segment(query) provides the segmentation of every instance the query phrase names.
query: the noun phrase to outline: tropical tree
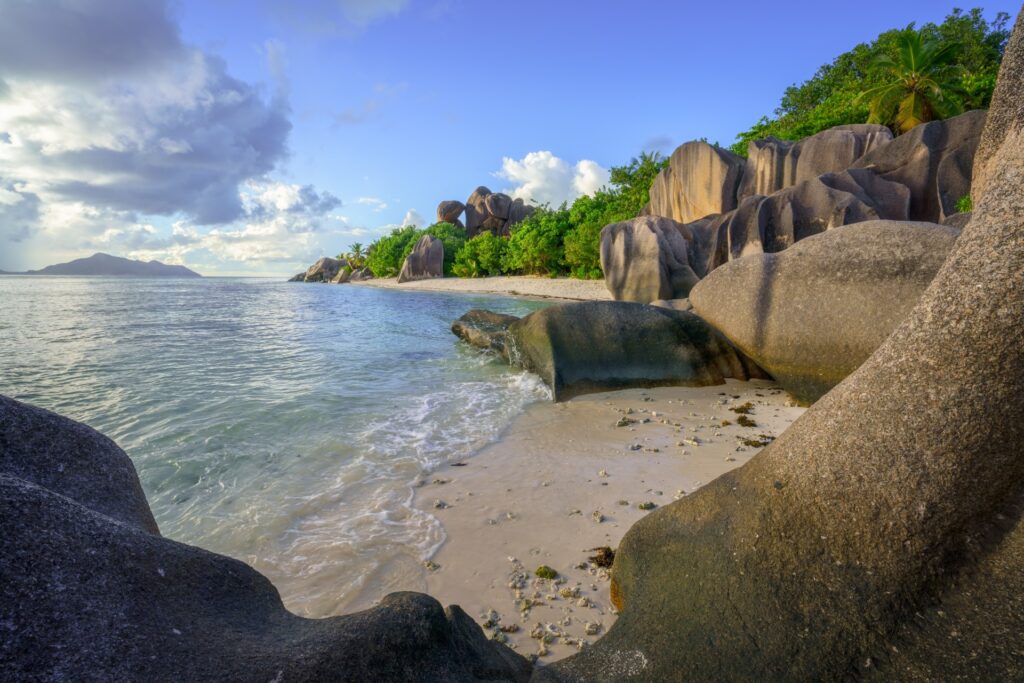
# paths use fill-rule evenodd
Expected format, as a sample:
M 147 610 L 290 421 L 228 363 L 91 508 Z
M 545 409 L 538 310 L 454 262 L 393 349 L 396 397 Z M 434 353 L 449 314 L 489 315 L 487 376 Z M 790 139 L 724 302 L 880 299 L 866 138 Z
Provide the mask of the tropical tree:
M 859 99 L 869 101 L 869 123 L 880 123 L 894 126 L 898 132 L 905 133 L 921 123 L 950 117 L 963 112 L 962 91 L 956 61 L 961 46 L 955 42 L 942 42 L 928 38 L 922 33 L 909 26 L 898 39 L 898 59 L 883 54 L 877 58 L 875 64 L 885 74 L 885 82 L 862 92 Z

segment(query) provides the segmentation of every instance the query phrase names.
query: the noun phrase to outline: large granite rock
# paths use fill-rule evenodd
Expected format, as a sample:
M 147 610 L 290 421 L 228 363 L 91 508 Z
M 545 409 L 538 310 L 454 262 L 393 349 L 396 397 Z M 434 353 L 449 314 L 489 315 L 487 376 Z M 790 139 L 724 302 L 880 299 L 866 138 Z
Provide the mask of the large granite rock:
M 848 171 L 826 174 L 783 190 L 767 197 L 759 204 L 756 219 L 762 250 L 769 253 L 782 251 L 800 240 L 836 227 L 877 219 L 907 220 L 911 192 L 899 183 L 887 181 L 868 171 L 854 169 Z M 730 259 L 758 251 L 756 244 L 751 244 L 757 237 L 748 229 L 740 248 L 730 238 Z
M 351 274 L 349 280 L 353 282 L 369 280 L 374 278 L 373 272 L 367 267 L 355 269 Z
M 916 307 L 869 359 L 751 461 L 685 498 L 651 513 L 630 529 L 617 549 L 613 571 L 614 595 L 624 610 L 607 635 L 581 654 L 535 671 L 534 681 L 723 680 L 1024 681 L 1020 634 L 1024 631 L 1024 460 L 1019 452 L 1023 437 L 1024 327 L 1024 197 L 1024 14 L 1020 15 L 1007 48 L 992 109 L 1000 123 L 986 148 L 984 192 L 975 195 L 973 219 Z
M 462 202 L 454 200 L 447 200 L 440 202 L 436 210 L 437 222 L 444 222 L 456 225 L 461 225 L 460 217 L 466 207 Z
M 512 363 L 537 373 L 550 387 L 555 401 L 563 401 L 580 394 L 624 388 L 669 385 L 703 386 L 723 383 L 725 378 L 747 379 L 753 376 L 764 377 L 760 370 L 738 354 L 727 340 L 694 314 L 641 304 L 625 302 L 593 301 L 552 306 L 533 313 L 509 325 L 506 352 Z
M 442 240 L 430 235 L 423 235 L 417 242 L 412 251 L 406 258 L 398 277 L 398 282 L 402 283 L 408 281 L 432 278 L 443 277 L 444 248 Z
M 855 163 L 853 167 L 870 169 L 887 179 L 906 185 L 911 190 L 910 220 L 938 222 L 957 212 L 956 205 L 960 198 L 971 193 L 973 160 L 986 121 L 986 111 L 977 110 L 950 119 L 922 124 L 888 144 L 866 153 Z
M 336 273 L 334 277 L 330 280 L 331 284 L 342 284 L 350 281 L 352 274 L 352 270 L 347 267 L 343 267 Z
M 740 199 L 754 195 L 769 195 L 783 189 L 815 178 L 824 174 L 840 172 L 849 168 L 864 154 L 888 143 L 894 138 L 886 126 L 866 124 L 836 126 L 796 142 L 781 140 L 771 137 L 749 143 L 745 169 L 738 193 Z
M 868 170 L 854 169 L 823 175 L 766 196 L 746 196 L 735 210 L 682 225 L 669 219 L 645 217 L 607 226 L 602 230 L 601 255 L 606 284 L 616 300 L 648 302 L 658 299 L 685 298 L 697 281 L 723 264 L 748 255 L 779 252 L 800 240 L 838 226 L 878 219 L 906 220 L 911 194 L 905 186 L 884 179 Z
M 645 214 L 670 218 L 681 223 L 688 223 L 709 215 L 725 213 L 735 208 L 737 204 L 737 191 L 743 171 L 745 160 L 727 150 L 699 141 L 684 143 L 673 152 L 668 166 L 659 173 L 651 187 L 649 204 L 644 209 Z
M 288 279 L 288 282 L 304 282 L 306 273 L 307 272 L 303 271 Z
M 341 617 L 307 620 L 287 612 L 271 582 L 242 562 L 160 537 L 129 458 L 109 440 L 87 427 L 45 411 L 0 396 L 0 576 L 4 585 L 0 600 L 0 667 L 4 680 L 189 681 L 523 681 L 529 677 L 530 663 L 509 649 L 486 639 L 480 628 L 457 605 L 444 610 L 433 598 L 413 593 L 392 593 L 373 609 Z
M 489 216 L 486 206 L 486 198 L 492 193 L 486 186 L 480 186 L 473 191 L 465 203 L 465 209 L 467 238 L 471 238 L 480 233 L 484 222 Z
M 803 240 L 781 253 L 755 255 L 733 261 L 715 270 L 692 289 L 690 299 L 693 309 L 802 402 L 814 402 L 862 364 L 909 314 L 951 251 L 959 230 L 928 223 L 870 221 L 837 229 Z
M 322 257 L 313 264 L 306 272 L 304 278 L 304 282 L 319 282 L 328 283 L 337 275 L 338 271 L 347 265 L 347 261 L 326 257 Z
M 606 285 L 616 300 L 646 303 L 658 299 L 685 298 L 699 279 L 690 266 L 689 244 L 681 231 L 682 226 L 669 218 L 649 216 L 641 217 L 603 227 L 601 234 L 600 258 Z
M 452 323 L 451 329 L 454 334 L 473 346 L 486 350 L 494 351 L 510 362 L 511 358 L 508 352 L 508 331 L 511 324 L 519 320 L 519 317 L 480 309 L 472 309 Z
M 471 238 L 486 230 L 498 235 L 508 235 L 514 225 L 522 221 L 534 211 L 534 207 L 528 205 L 521 199 L 514 199 L 503 193 L 493 193 L 487 188 L 481 185 L 470 196 L 465 204 L 467 238 Z

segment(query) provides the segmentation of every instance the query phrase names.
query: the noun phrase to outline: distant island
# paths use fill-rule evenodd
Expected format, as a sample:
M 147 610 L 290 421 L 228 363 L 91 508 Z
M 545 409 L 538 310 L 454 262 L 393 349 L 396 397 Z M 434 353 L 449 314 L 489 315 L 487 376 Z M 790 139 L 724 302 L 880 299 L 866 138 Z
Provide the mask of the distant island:
M 133 260 L 102 253 L 97 253 L 89 257 L 77 259 L 72 261 L 48 266 L 39 270 L 25 271 L 26 275 L 57 275 L 102 276 L 153 277 L 172 278 L 198 278 L 203 276 L 181 265 L 168 265 L 155 260 L 147 262 Z

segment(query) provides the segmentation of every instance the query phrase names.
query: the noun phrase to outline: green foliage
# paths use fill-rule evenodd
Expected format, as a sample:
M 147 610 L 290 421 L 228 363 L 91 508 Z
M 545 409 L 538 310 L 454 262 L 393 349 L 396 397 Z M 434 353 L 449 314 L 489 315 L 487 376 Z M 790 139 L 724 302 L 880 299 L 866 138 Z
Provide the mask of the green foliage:
M 604 226 L 598 223 L 591 222 L 575 226 L 565 236 L 564 241 L 565 261 L 571 276 L 581 279 L 599 279 L 603 277 L 603 272 L 600 265 L 600 233 Z
M 973 202 L 971 194 L 966 194 L 957 201 L 955 206 L 957 213 L 968 213 L 973 211 Z
M 364 267 L 366 263 L 366 254 L 361 243 L 356 242 L 351 245 L 351 251 L 344 253 L 339 253 L 336 258 L 347 261 L 350 270 Z
M 409 253 L 421 234 L 414 226 L 406 226 L 393 229 L 390 234 L 379 239 L 369 246 L 366 260 L 366 264 L 376 277 L 395 277 L 400 272 L 405 256 Z
M 502 263 L 508 247 L 508 239 L 486 231 L 468 240 L 456 254 L 452 270 L 457 277 L 473 277 L 494 276 L 502 274 Z
M 909 28 L 898 39 L 899 57 L 896 61 L 887 55 L 880 55 L 874 64 L 885 77 L 884 83 L 863 91 L 857 101 L 869 100 L 869 123 L 891 124 L 900 132 L 906 132 L 923 123 L 933 120 L 951 117 L 963 112 L 959 74 L 955 64 L 961 46 L 954 42 L 939 42 Z
M 773 117 L 764 117 L 750 129 L 739 134 L 731 151 L 746 156 L 748 142 L 770 136 L 786 140 L 797 140 L 837 125 L 866 122 L 869 116 L 869 103 L 859 96 L 863 92 L 882 85 L 888 80 L 887 73 L 877 62 L 881 56 L 897 62 L 900 57 L 900 40 L 912 27 L 884 32 L 873 42 L 859 45 L 819 69 L 810 80 L 787 89 Z M 1004 48 L 1009 35 L 1007 14 L 999 13 L 991 23 L 985 21 L 980 8 L 965 12 L 955 8 L 941 24 L 925 24 L 919 32 L 923 41 L 933 41 L 939 45 L 958 44 L 959 48 L 954 81 L 962 92 L 961 99 L 964 110 L 988 107 Z
M 569 211 L 564 204 L 559 208 L 554 210 L 544 207 L 539 208 L 513 228 L 502 263 L 503 270 L 508 273 L 540 274 L 554 277 L 565 272 L 564 246 L 563 241 L 566 234 L 572 227 L 569 218 Z
M 657 152 L 651 153 L 644 152 L 638 157 L 631 159 L 630 163 L 624 166 L 612 167 L 610 173 L 610 180 L 615 189 L 609 192 L 603 190 L 596 193 L 609 195 L 613 200 L 606 218 L 608 223 L 624 220 L 637 216 L 649 200 L 649 192 L 655 178 L 669 163 L 669 159 Z M 583 197 L 573 204 L 574 209 Z

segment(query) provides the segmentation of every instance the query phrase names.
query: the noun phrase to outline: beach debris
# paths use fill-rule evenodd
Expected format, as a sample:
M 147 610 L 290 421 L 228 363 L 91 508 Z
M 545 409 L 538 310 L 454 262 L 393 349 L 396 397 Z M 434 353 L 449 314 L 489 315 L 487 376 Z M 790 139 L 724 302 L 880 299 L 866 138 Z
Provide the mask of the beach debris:
M 681 446 L 687 445 L 696 447 L 701 445 L 702 441 L 696 437 L 691 437 L 683 439 L 683 440 L 677 444 Z
M 431 572 L 436 571 L 440 569 L 440 565 L 435 562 L 431 560 L 426 560 L 422 562 L 422 566 L 426 569 Z
M 648 447 L 643 449 L 645 452 L 658 453 L 660 452 L 660 449 L 656 447 Z
M 435 499 L 432 506 L 436 509 L 446 509 L 452 507 L 448 503 L 440 499 Z
M 593 607 L 593 604 L 591 600 L 585 596 L 581 596 L 577 601 L 576 604 L 578 607 L 585 608 Z
M 500 643 L 504 644 L 508 642 L 508 637 L 505 633 L 500 630 L 493 630 L 489 636 L 490 640 Z
M 568 516 L 578 515 L 582 515 L 582 511 L 579 509 L 573 509 L 569 511 Z
M 732 425 L 731 421 L 727 419 L 721 421 L 721 426 L 724 427 Z
M 455 467 L 462 467 L 467 466 L 467 463 L 463 462 L 455 462 L 450 464 L 450 466 Z
M 621 506 L 627 506 L 631 503 L 629 501 L 624 499 L 617 500 L 617 504 Z
M 578 585 L 573 587 L 563 587 L 559 590 L 559 594 L 562 598 L 567 599 L 575 599 L 579 597 L 579 589 Z
M 610 546 L 602 546 L 589 549 L 595 553 L 587 559 L 597 567 L 606 568 L 610 568 L 614 562 L 615 552 Z
M 486 629 L 494 628 L 498 626 L 501 620 L 500 616 L 493 608 L 489 608 L 482 616 L 483 621 L 481 626 Z
M 629 446 L 629 450 L 634 451 L 638 451 L 642 449 L 643 448 L 642 444 L 633 444 Z
M 552 568 L 546 565 L 540 565 L 535 571 L 535 575 L 540 578 L 545 579 L 554 579 L 558 576 L 558 572 Z
M 432 480 L 432 484 L 439 485 L 443 485 L 449 483 L 450 480 L 445 479 L 441 478 L 436 478 Z
M 596 635 L 601 631 L 602 627 L 601 623 L 593 622 L 585 622 L 584 627 L 584 633 L 591 636 Z
M 598 475 L 600 477 L 608 477 L 609 475 L 606 469 L 603 469 L 599 470 Z
M 737 422 L 740 426 L 747 427 L 757 427 L 757 423 L 746 415 L 745 414 L 738 417 Z
M 762 448 L 771 443 L 775 438 L 769 435 L 762 434 L 756 439 L 741 438 L 739 442 L 745 446 L 755 448 Z
M 513 623 L 507 624 L 499 626 L 499 630 L 504 633 L 517 633 L 520 629 L 520 625 Z
M 591 516 L 593 520 L 597 523 L 603 523 L 607 518 L 599 511 L 594 511 Z
M 636 420 L 623 416 L 617 421 L 615 425 L 617 427 L 625 427 L 636 423 Z
M 633 414 L 634 412 L 633 408 L 630 407 L 625 410 L 625 414 L 630 415 L 628 414 Z
M 648 510 L 652 510 L 657 507 L 656 503 L 651 501 L 647 501 L 641 503 L 637 505 L 638 509 L 647 511 Z
M 511 511 L 507 511 L 505 514 L 506 519 L 510 520 L 514 520 L 518 518 L 517 514 Z
M 752 413 L 754 407 L 752 403 L 748 401 L 746 403 L 736 406 L 730 407 L 729 410 L 740 415 L 746 415 Z M 739 398 L 738 396 L 733 398 Z

